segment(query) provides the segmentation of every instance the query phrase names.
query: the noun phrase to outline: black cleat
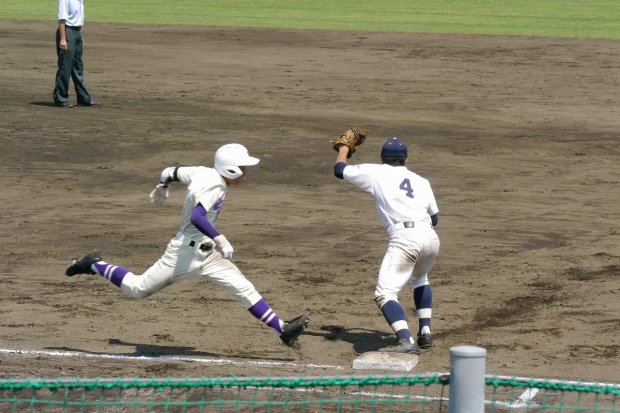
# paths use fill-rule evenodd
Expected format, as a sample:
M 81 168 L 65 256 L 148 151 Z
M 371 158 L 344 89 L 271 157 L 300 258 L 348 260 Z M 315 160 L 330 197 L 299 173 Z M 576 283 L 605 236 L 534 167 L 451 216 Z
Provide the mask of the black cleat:
M 431 334 L 429 333 L 425 333 L 427 334 L 418 335 L 417 338 L 417 342 L 418 346 L 422 349 L 428 349 L 432 347 L 433 339 Z
M 283 332 L 280 337 L 284 344 L 290 347 L 294 346 L 298 338 L 309 323 L 310 319 L 310 312 L 306 311 L 304 314 L 290 321 L 286 321 L 283 330 Z
M 96 249 L 87 254 L 81 258 L 73 261 L 67 268 L 65 272 L 66 276 L 73 276 L 77 274 L 89 274 L 93 275 L 96 273 L 92 271 L 91 266 L 94 263 L 102 260 L 100 252 Z
M 397 353 L 408 354 L 413 354 L 420 355 L 420 348 L 417 343 L 413 343 L 405 339 L 400 339 L 398 345 L 386 347 L 379 350 L 381 352 Z

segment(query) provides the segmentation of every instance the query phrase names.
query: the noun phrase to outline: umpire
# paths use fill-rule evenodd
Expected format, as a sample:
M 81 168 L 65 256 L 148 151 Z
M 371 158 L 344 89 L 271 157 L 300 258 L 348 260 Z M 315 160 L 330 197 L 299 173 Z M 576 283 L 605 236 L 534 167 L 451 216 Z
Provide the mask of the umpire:
M 91 99 L 84 83 L 83 64 L 82 60 L 83 44 L 81 32 L 84 21 L 84 7 L 83 0 L 58 0 L 58 28 L 56 32 L 56 47 L 58 59 L 58 69 L 56 73 L 55 84 L 53 95 L 54 105 L 60 107 L 68 107 L 72 106 L 69 102 L 69 79 L 73 80 L 78 106 L 100 106 Z

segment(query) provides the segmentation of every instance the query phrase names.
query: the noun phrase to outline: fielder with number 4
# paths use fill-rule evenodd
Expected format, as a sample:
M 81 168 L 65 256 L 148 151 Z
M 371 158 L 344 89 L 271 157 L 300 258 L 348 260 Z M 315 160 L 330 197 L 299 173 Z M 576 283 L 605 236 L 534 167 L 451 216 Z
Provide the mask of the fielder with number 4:
M 122 267 L 104 261 L 99 251 L 95 250 L 72 262 L 66 269 L 66 276 L 81 274 L 97 274 L 108 280 L 126 294 L 134 298 L 147 297 L 172 284 L 193 277 L 204 276 L 211 282 L 223 288 L 233 296 L 256 318 L 276 332 L 284 344 L 292 347 L 309 322 L 310 314 L 307 312 L 291 321 L 282 321 L 251 283 L 230 260 L 234 252 L 232 244 L 213 226 L 220 212 L 229 187 L 239 184 L 245 177 L 246 166 L 257 165 L 260 159 L 251 156 L 242 144 L 226 144 L 215 152 L 214 168 L 202 166 L 182 167 L 167 167 L 160 173 L 160 182 L 150 194 L 151 201 L 161 205 L 168 197 L 171 184 L 179 182 L 187 186 L 187 190 L 178 232 L 169 242 L 163 256 L 142 274 L 135 274 Z
M 380 351 L 420 354 L 420 348 L 426 349 L 432 347 L 431 323 L 432 301 L 432 291 L 427 277 L 438 256 L 440 244 L 438 237 L 433 227 L 438 224 L 438 208 L 429 181 L 413 172 L 407 168 L 408 151 L 406 144 L 397 138 L 390 138 L 383 144 L 381 152 L 382 164 L 369 164 L 347 165 L 347 160 L 359 145 L 363 143 L 366 136 L 363 130 L 354 127 L 332 141 L 333 147 L 338 153 L 334 166 L 334 173 L 336 177 L 350 182 L 375 197 L 377 211 L 382 224 L 387 230 L 389 239 L 388 246 L 379 271 L 374 300 L 398 339 L 398 344 L 383 349 Z M 419 323 L 417 338 L 413 338 L 406 319 L 406 313 L 398 299 L 398 294 L 408 281 L 411 285 Z

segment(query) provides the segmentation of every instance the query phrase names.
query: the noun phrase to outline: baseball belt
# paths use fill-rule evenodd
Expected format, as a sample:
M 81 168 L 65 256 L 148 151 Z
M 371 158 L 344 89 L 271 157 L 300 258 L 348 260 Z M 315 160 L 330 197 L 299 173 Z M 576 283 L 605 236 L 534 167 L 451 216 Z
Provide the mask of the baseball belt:
M 415 222 L 413 221 L 405 221 L 403 222 L 399 222 L 394 224 L 389 227 L 390 230 L 393 230 L 405 228 L 414 228 L 415 226 Z
M 213 244 L 209 243 L 202 243 L 198 245 L 196 241 L 192 240 L 187 244 L 190 247 L 199 249 L 204 252 L 208 252 L 212 250 L 213 246 Z

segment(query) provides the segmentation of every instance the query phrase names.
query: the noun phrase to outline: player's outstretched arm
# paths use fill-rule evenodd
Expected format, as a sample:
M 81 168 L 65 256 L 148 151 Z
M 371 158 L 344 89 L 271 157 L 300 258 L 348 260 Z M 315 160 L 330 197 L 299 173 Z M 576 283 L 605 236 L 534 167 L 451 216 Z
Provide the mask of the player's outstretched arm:
M 343 179 L 344 170 L 347 164 L 347 159 L 349 156 L 350 148 L 344 145 L 339 147 L 338 154 L 334 164 L 334 175 L 338 178 Z
M 334 173 L 337 178 L 343 179 L 344 170 L 347 164 L 347 159 L 351 157 L 356 150 L 356 147 L 364 143 L 366 136 L 365 130 L 360 128 L 351 128 L 346 131 L 335 138 L 334 140 L 330 141 L 334 150 L 338 152 L 334 167 Z
M 349 156 L 350 150 L 350 148 L 346 146 L 343 145 L 339 147 L 338 154 L 335 163 L 338 163 L 343 162 L 346 164 Z

